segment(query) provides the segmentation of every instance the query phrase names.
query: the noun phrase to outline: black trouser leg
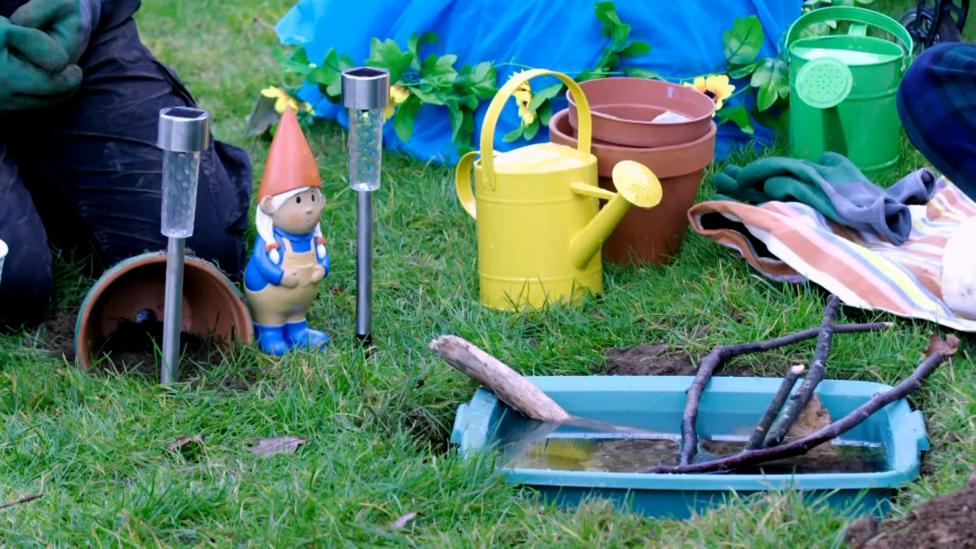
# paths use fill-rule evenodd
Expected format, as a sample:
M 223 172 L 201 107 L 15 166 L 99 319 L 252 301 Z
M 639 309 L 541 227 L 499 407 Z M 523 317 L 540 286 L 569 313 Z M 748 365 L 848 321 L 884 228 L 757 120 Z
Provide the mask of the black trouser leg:
M 0 276 L 0 327 L 17 327 L 25 323 L 33 324 L 41 319 L 49 303 L 52 293 L 52 262 L 45 230 L 30 195 L 19 176 L 17 168 L 12 162 L 5 146 L 0 143 L 0 237 L 10 248 Z

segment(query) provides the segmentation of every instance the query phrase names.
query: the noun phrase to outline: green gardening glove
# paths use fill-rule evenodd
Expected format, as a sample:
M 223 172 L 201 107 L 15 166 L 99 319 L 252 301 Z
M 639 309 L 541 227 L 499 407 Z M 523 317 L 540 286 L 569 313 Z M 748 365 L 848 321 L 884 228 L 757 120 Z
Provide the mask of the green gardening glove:
M 79 59 L 87 42 L 87 35 L 90 29 L 86 29 L 81 12 L 80 0 L 30 0 L 11 14 L 10 19 L 12 24 L 38 29 L 45 32 L 59 43 L 67 53 L 69 62 L 74 63 Z
M 0 17 L 0 111 L 14 111 L 45 107 L 61 101 L 71 95 L 81 83 L 82 71 L 78 66 L 69 63 L 69 54 L 57 40 L 41 30 L 12 24 L 8 19 Z

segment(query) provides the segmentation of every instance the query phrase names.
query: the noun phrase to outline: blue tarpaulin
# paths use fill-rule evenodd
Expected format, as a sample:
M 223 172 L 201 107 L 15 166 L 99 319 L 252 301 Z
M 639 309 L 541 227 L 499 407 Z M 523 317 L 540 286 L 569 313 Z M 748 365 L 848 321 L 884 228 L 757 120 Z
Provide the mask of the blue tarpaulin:
M 439 36 L 439 43 L 425 46 L 420 53 L 457 54 L 458 66 L 491 60 L 497 62 L 499 86 L 523 65 L 574 74 L 593 66 L 608 43 L 594 14 L 594 0 L 360 0 L 300 0 L 276 26 L 282 44 L 304 46 L 312 63 L 322 61 L 330 47 L 360 63 L 369 56 L 370 40 L 391 38 L 404 50 L 411 35 L 432 31 Z M 653 70 L 668 80 L 688 80 L 698 75 L 725 71 L 722 33 L 731 28 L 736 17 L 758 16 L 767 37 L 759 56 L 774 55 L 782 46 L 782 35 L 799 15 L 802 0 L 621 0 L 615 2 L 620 19 L 632 26 L 631 38 L 646 41 L 653 47 L 649 53 L 626 60 L 622 67 L 637 66 Z M 458 159 L 456 146 L 452 144 L 449 117 L 445 107 L 425 105 L 418 111 L 411 139 L 405 143 L 399 140 L 388 122 L 384 137 L 386 147 L 434 162 L 453 163 Z M 298 95 L 313 105 L 317 116 L 336 119 L 346 126 L 346 115 L 340 106 L 328 102 L 314 85 L 304 85 Z M 495 150 L 504 151 L 524 144 L 524 140 L 504 144 L 501 136 L 520 125 L 516 106 L 510 101 L 497 126 Z M 716 153 L 722 159 L 733 146 L 749 141 L 731 122 L 720 127 Z M 475 138 L 480 135 L 481 121 L 488 104 L 485 100 L 475 115 Z M 763 143 L 772 139 L 771 131 L 757 126 L 756 138 Z M 566 106 L 564 97 L 553 101 L 554 113 Z M 544 129 L 532 141 L 549 141 Z M 549 83 L 532 81 L 536 90 Z M 743 101 L 744 94 L 732 100 Z

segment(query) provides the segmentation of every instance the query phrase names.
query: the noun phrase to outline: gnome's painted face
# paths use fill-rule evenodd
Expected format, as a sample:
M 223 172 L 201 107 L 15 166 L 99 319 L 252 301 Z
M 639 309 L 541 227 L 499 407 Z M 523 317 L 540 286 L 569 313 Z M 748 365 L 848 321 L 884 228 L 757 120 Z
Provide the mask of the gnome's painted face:
M 306 234 L 314 231 L 320 220 L 320 216 L 326 200 L 318 187 L 310 187 L 289 197 L 275 209 L 275 197 L 267 197 L 261 201 L 260 207 L 263 212 L 271 217 L 275 227 L 293 234 Z

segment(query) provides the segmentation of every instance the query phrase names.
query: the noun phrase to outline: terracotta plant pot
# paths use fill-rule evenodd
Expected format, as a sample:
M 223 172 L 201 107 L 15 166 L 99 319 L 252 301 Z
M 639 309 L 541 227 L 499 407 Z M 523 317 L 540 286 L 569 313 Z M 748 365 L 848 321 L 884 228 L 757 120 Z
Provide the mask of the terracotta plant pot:
M 592 136 L 606 143 L 643 148 L 678 145 L 698 139 L 708 133 L 715 109 L 714 100 L 693 88 L 652 79 L 629 77 L 616 77 L 586 81 L 580 83 L 592 110 Z M 667 111 L 671 111 L 690 119 L 682 122 L 652 122 L 654 118 Z M 573 98 L 569 97 L 569 123 L 575 132 L 577 128 L 577 111 Z
M 76 364 L 83 369 L 90 368 L 94 344 L 108 337 L 125 321 L 135 322 L 138 316 L 150 311 L 161 321 L 163 317 L 164 289 L 166 254 L 160 252 L 140 255 L 119 263 L 101 276 L 86 296 L 77 317 L 74 343 Z M 196 257 L 189 256 L 185 258 L 181 331 L 203 338 L 213 338 L 226 344 L 236 340 L 251 343 L 254 338 L 252 321 L 246 304 L 237 288 L 211 263 Z
M 617 146 L 594 139 L 591 152 L 597 156 L 601 187 L 614 190 L 610 177 L 614 165 L 623 160 L 637 161 L 651 169 L 659 179 L 663 189 L 662 201 L 652 209 L 631 208 L 603 246 L 603 255 L 609 261 L 617 263 L 649 262 L 656 264 L 664 263 L 680 249 L 688 226 L 687 211 L 693 204 L 705 168 L 713 161 L 717 126 L 711 122 L 708 132 L 694 141 L 675 146 L 654 148 L 634 148 Z M 568 108 L 551 117 L 549 126 L 550 141 L 575 148 L 577 141 L 569 120 Z

